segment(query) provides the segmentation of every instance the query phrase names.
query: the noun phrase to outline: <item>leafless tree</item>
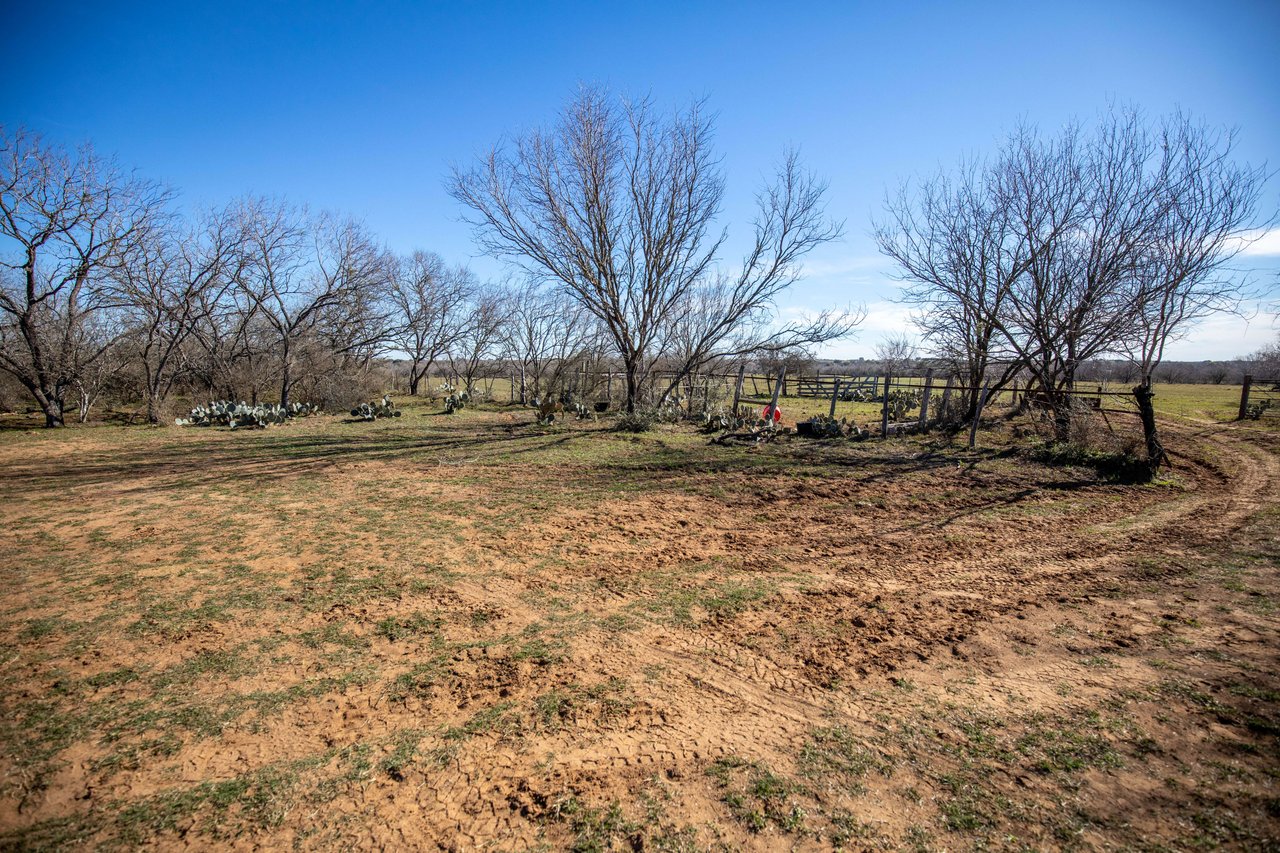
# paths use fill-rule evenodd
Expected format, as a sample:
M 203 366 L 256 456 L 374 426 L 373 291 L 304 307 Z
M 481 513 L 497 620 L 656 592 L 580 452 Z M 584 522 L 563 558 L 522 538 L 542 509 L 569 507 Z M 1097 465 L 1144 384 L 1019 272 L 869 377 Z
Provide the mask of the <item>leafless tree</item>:
M 781 325 L 774 323 L 772 299 L 755 300 L 755 294 L 744 293 L 737 280 L 718 274 L 711 280 L 691 289 L 675 307 L 658 341 L 663 367 L 670 372 L 668 382 L 658 395 L 659 405 L 689 376 L 717 364 L 750 356 L 756 359 L 809 351 L 813 346 L 847 335 L 866 316 L 862 309 L 840 309 L 828 310 Z
M 238 253 L 240 235 L 232 207 L 204 214 L 194 228 L 188 229 L 173 221 L 158 222 L 138 235 L 124 253 L 123 262 L 114 269 L 112 286 L 125 308 L 128 342 L 140 377 L 147 418 L 153 424 L 160 423 L 163 404 L 186 365 L 186 344 L 208 312 L 220 303 L 238 273 L 234 266 Z
M 476 381 L 483 366 L 497 358 L 502 344 L 502 333 L 510 315 L 510 308 L 506 293 L 491 285 L 481 287 L 473 292 L 459 326 L 459 331 L 448 351 L 448 357 L 451 370 L 461 381 L 463 390 L 474 395 Z
M 968 388 L 968 412 L 975 410 L 982 385 L 990 379 L 999 388 L 1015 375 L 1019 365 L 1000 334 L 1000 321 L 1014 283 L 1025 273 L 1030 256 L 1000 189 L 996 174 L 999 165 L 962 162 L 954 177 L 942 172 L 923 182 L 914 195 L 906 182 L 885 204 L 888 218 L 874 227 L 880 251 L 895 261 L 905 284 L 902 300 L 919 308 L 915 320 L 932 353 L 947 362 Z
M 1232 307 L 1239 291 L 1235 279 L 1218 276 L 1254 219 L 1266 171 L 1231 163 L 1231 142 L 1179 115 L 1152 126 L 1137 109 L 1108 112 L 1088 138 L 1074 127 L 1046 143 L 1024 130 L 1015 139 L 1009 181 L 1033 261 L 1013 290 L 1005 333 L 1049 399 L 1054 412 L 1055 438 L 1065 441 L 1070 435 L 1072 387 L 1080 364 L 1106 354 L 1132 354 L 1142 367 L 1138 396 L 1153 465 L 1164 455 L 1155 433 L 1148 376 L 1161 359 L 1166 343 L 1207 313 Z
M 883 338 L 881 342 L 876 345 L 875 350 L 876 359 L 880 364 L 881 369 L 887 376 L 898 377 L 915 367 L 918 349 L 914 341 L 905 334 L 891 334 Z
M 569 103 L 552 132 L 535 131 L 518 137 L 511 148 L 495 147 L 472 170 L 454 170 L 450 193 L 470 211 L 481 245 L 494 255 L 511 259 L 539 280 L 551 281 L 575 297 L 603 326 L 625 372 L 627 411 L 634 411 L 650 373 L 671 337 L 671 326 L 685 312 L 713 305 L 718 315 L 707 317 L 696 350 L 711 358 L 743 321 L 762 311 L 799 276 L 799 260 L 814 247 L 838 237 L 841 228 L 826 218 L 823 209 L 824 184 L 802 170 L 794 153 L 786 157 L 776 183 L 760 193 L 754 240 L 737 274 L 719 275 L 715 265 L 727 233 L 713 228 L 724 197 L 724 179 L 711 147 L 712 121 L 701 102 L 671 116 L 663 116 L 646 100 L 621 103 L 602 90 L 587 88 Z M 849 318 L 839 318 L 814 330 L 817 335 L 834 337 L 849 331 Z M 716 289 L 716 298 L 698 299 L 699 290 Z
M 999 155 L 981 169 L 963 168 L 954 183 L 943 176 L 927 184 L 918 201 L 903 194 L 889 205 L 890 223 L 877 231 L 882 250 L 895 259 L 909 283 L 908 298 L 921 306 L 925 335 L 965 354 L 974 380 L 995 361 L 1004 362 L 1003 378 L 1020 369 L 1030 375 L 1053 410 L 1055 438 L 1066 441 L 1070 434 L 1073 389 L 1080 366 L 1099 357 L 1129 355 L 1147 378 L 1161 360 L 1166 344 L 1208 313 L 1231 308 L 1239 300 L 1239 280 L 1223 271 L 1253 227 L 1266 170 L 1232 163 L 1232 141 L 1179 114 L 1153 125 L 1136 109 L 1110 110 L 1089 134 L 1075 123 L 1051 138 L 1026 125 L 1015 130 Z M 1155 434 L 1148 379 L 1136 389 L 1148 437 L 1148 456 L 1157 463 L 1163 454 Z
M 511 291 L 508 297 L 509 315 L 502 334 L 506 357 L 519 371 L 519 399 L 523 405 L 563 385 L 564 373 L 590 353 L 598 350 L 598 323 L 582 305 L 562 291 L 547 289 L 530 280 Z
M 394 259 L 377 244 L 361 223 L 325 216 L 313 220 L 305 212 L 285 204 L 254 201 L 243 207 L 244 254 L 237 280 L 247 308 L 269 333 L 272 354 L 278 366 L 281 404 L 289 405 L 295 384 L 302 378 L 298 373 L 300 351 L 323 329 L 340 329 L 351 333 L 329 343 L 336 356 L 357 347 L 371 347 L 386 337 L 389 330 L 383 322 L 365 322 L 389 286 L 392 277 Z
M 1151 241 L 1144 246 L 1137 272 L 1142 308 L 1138 316 L 1137 334 L 1125 342 L 1129 356 L 1140 367 L 1140 376 L 1149 377 L 1162 360 L 1167 343 L 1181 338 L 1193 323 L 1211 313 L 1237 311 L 1243 293 L 1240 277 L 1226 265 L 1264 231 L 1259 229 L 1250 234 L 1267 174 L 1264 167 L 1251 167 L 1233 162 L 1234 137 L 1195 123 L 1186 114 L 1177 114 L 1161 122 L 1158 138 L 1152 142 L 1160 150 L 1157 176 L 1164 197 Z
M 199 381 L 210 398 L 237 399 L 244 397 L 236 381 L 240 365 L 255 358 L 256 350 L 257 307 L 255 302 L 242 293 L 237 284 L 228 292 L 201 291 L 195 295 L 199 305 L 195 312 L 196 320 L 188 340 L 185 359 L 190 373 Z M 253 383 L 255 392 L 247 395 L 256 401 L 262 383 Z M 239 282 L 241 277 L 237 276 L 232 281 Z
M 423 378 L 428 377 L 433 366 L 457 341 L 463 329 L 464 310 L 478 286 L 473 274 L 465 267 L 448 268 L 443 259 L 433 253 L 419 251 L 399 261 L 390 293 L 390 300 L 394 311 L 393 330 L 387 341 L 392 348 L 407 355 L 409 360 L 409 393 L 416 396 Z
M 1251 364 L 1250 368 L 1258 378 L 1267 379 L 1280 379 L 1280 333 L 1275 339 L 1252 355 L 1249 360 Z
M 131 354 L 126 346 L 120 323 L 120 315 L 112 311 L 98 311 L 84 318 L 77 331 L 77 349 L 98 354 L 94 358 L 83 362 L 72 383 L 75 394 L 77 420 L 81 423 L 87 422 L 92 408 L 106 389 L 124 380 L 132 361 Z
M 158 186 L 122 172 L 115 163 L 101 159 L 87 145 L 73 155 L 21 130 L 11 134 L 0 129 L 0 264 L 7 273 L 0 282 L 0 367 L 14 376 L 40 404 L 48 427 L 63 426 L 66 395 L 80 376 L 115 340 L 100 334 L 104 322 L 97 316 L 117 306 L 104 284 L 131 240 L 159 214 L 170 194 Z

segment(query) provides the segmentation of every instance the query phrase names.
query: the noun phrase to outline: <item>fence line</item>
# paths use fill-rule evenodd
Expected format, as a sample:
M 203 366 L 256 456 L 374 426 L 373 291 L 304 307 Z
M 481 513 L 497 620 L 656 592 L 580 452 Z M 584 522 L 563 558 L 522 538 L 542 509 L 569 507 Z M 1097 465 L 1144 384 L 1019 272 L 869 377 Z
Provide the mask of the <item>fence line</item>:
M 1280 378 L 1255 378 L 1250 374 L 1244 374 L 1237 420 L 1260 417 L 1267 414 L 1280 415 Z

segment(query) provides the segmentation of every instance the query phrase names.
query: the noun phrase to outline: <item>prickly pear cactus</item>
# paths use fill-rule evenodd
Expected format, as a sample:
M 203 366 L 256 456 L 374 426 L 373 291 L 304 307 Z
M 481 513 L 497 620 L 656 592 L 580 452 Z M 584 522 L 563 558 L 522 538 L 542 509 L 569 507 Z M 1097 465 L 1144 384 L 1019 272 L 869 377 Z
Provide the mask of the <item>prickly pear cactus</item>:
M 351 416 L 366 421 L 372 421 L 377 418 L 400 417 L 402 412 L 396 408 L 393 402 L 388 396 L 384 396 L 380 401 L 372 401 L 361 404 L 350 411 Z
M 465 408 L 466 404 L 470 402 L 471 397 L 468 392 L 455 390 L 445 398 L 445 410 L 446 414 L 452 414 L 457 411 Z
M 179 418 L 174 421 L 178 426 L 224 426 L 232 429 L 249 428 L 264 428 L 271 425 L 283 424 L 294 418 L 303 417 L 320 412 L 320 406 L 308 403 L 292 403 L 287 406 L 276 404 L 261 404 L 251 405 L 243 401 L 212 401 L 206 405 L 193 408 L 187 418 Z

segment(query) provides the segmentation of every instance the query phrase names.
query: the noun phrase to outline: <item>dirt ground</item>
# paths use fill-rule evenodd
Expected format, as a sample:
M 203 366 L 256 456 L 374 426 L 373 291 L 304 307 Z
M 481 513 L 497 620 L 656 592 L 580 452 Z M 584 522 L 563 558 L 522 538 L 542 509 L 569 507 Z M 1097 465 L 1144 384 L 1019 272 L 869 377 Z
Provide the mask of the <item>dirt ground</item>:
M 0 522 L 8 533 L 0 568 L 0 848 L 469 849 L 1280 849 L 1280 444 L 1275 433 L 1190 421 L 1167 427 L 1175 468 L 1155 486 L 1110 484 L 1091 468 L 1038 464 L 1002 425 L 974 452 L 937 437 L 722 447 L 686 427 L 627 436 L 594 424 L 539 428 L 523 413 L 471 410 L 451 419 L 419 414 L 373 426 L 320 418 L 260 433 L 108 428 L 0 435 Z

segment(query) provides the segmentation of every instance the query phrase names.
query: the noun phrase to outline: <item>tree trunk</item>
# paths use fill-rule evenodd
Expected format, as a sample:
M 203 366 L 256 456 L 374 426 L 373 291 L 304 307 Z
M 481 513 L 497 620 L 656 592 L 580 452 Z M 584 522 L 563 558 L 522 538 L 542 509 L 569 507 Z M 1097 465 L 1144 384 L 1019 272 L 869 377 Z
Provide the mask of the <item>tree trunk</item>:
M 64 407 L 62 400 L 52 396 L 46 395 L 42 395 L 43 399 L 39 400 L 41 406 L 46 418 L 46 428 L 52 428 L 61 427 L 65 426 Z
M 1056 391 L 1052 396 L 1051 406 L 1053 415 L 1054 440 L 1058 443 L 1069 443 L 1071 435 L 1071 399 L 1069 395 Z
M 637 375 L 637 366 L 633 361 L 628 359 L 624 365 L 626 380 L 626 410 L 628 414 L 634 414 L 640 396 L 639 378 Z
M 409 392 L 410 396 L 418 396 L 420 382 L 422 378 L 422 374 L 419 370 L 419 363 L 415 361 L 412 364 L 409 373 Z
M 160 414 L 161 401 L 156 393 L 148 393 L 146 415 L 149 423 L 155 425 L 159 425 L 161 421 Z
M 1066 443 L 1070 441 L 1072 422 L 1072 398 L 1070 393 L 1074 388 L 1074 367 L 1070 367 L 1065 373 L 1062 384 L 1055 389 L 1050 395 L 1050 400 L 1054 421 L 1054 433 L 1055 441 L 1059 443 Z
M 280 402 L 281 406 L 287 407 L 290 402 L 290 396 L 292 388 L 292 374 L 290 360 L 288 351 L 286 348 L 282 362 L 282 368 Z
M 1133 392 L 1138 404 L 1139 412 L 1143 427 L 1147 454 L 1147 470 L 1148 478 L 1154 478 L 1160 466 L 1166 460 L 1166 454 L 1158 434 L 1152 401 L 1154 396 L 1149 381 L 1134 388 Z

